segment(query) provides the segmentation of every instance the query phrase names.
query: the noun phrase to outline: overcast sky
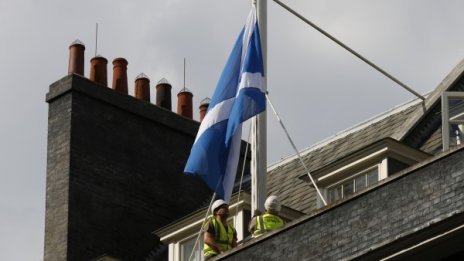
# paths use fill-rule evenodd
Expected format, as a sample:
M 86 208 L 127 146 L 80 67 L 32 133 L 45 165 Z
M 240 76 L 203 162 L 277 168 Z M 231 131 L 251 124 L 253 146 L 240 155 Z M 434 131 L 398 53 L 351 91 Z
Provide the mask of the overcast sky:
M 77 38 L 86 44 L 85 75 L 89 74 L 89 61 L 95 52 L 95 24 L 99 23 L 98 53 L 110 61 L 121 56 L 128 60 L 128 76 L 131 95 L 135 78 L 141 71 L 149 76 L 153 85 L 164 76 L 173 84 L 173 105 L 177 102 L 174 98 L 183 85 L 183 57 L 187 58 L 186 86 L 194 93 L 194 117 L 198 118 L 197 107 L 203 98 L 211 95 L 232 46 L 247 17 L 250 6 L 250 0 L 138 0 L 134 1 L 94 0 L 69 1 L 65 0 L 0 0 L 0 77 L 1 81 L 0 108 L 0 260 L 42 260 L 43 256 L 46 167 L 47 117 L 48 106 L 44 99 L 50 84 L 67 74 L 68 46 Z M 268 7 L 268 88 L 273 102 L 299 149 L 303 149 L 360 122 L 386 111 L 415 97 L 269 0 Z M 314 0 L 285 0 L 288 5 L 423 95 L 432 90 L 464 56 L 464 1 L 388 0 L 354 0 L 350 1 Z M 293 153 L 273 114 L 268 112 L 268 162 L 272 163 Z M 152 101 L 156 97 L 152 88 Z

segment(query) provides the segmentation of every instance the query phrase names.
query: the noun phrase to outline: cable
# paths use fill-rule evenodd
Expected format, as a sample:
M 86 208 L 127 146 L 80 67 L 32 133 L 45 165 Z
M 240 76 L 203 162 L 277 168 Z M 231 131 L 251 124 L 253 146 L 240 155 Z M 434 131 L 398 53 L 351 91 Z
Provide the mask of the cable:
M 192 256 L 193 258 L 193 253 L 195 252 L 199 239 L 202 234 L 204 227 L 208 218 L 210 209 L 216 196 L 216 192 L 214 192 L 209 205 L 207 209 L 206 214 L 205 216 L 199 232 L 194 245 L 192 251 L 188 260 L 191 261 Z M 220 179 L 216 188 L 216 191 L 220 183 L 221 183 L 222 179 Z
M 238 205 L 239 205 L 241 189 L 244 175 L 246 164 L 247 161 L 246 160 L 248 152 L 249 144 L 247 141 L 245 149 L 245 153 L 243 162 L 241 175 L 238 192 L 236 208 L 235 209 L 235 217 L 238 213 Z M 251 131 L 251 127 L 249 130 L 248 140 L 250 139 Z M 238 227 L 236 225 L 236 218 L 234 218 L 234 227 Z
M 323 202 L 326 207 L 327 205 L 327 204 L 318 187 L 312 177 L 308 169 L 302 159 L 295 145 L 288 132 L 279 116 L 274 107 L 269 97 L 268 92 L 266 92 L 266 97 L 271 107 L 286 135 L 293 148 L 305 170 L 314 186 L 319 196 Z

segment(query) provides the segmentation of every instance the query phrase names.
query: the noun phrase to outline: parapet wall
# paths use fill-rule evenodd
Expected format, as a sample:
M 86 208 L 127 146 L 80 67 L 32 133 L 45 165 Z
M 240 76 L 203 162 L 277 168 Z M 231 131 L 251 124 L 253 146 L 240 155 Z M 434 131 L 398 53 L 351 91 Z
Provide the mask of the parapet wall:
M 338 205 L 323 210 L 319 213 L 309 217 L 304 217 L 289 224 L 282 230 L 243 245 L 229 253 L 219 257 L 215 260 L 267 260 L 349 260 L 353 259 L 366 260 L 378 260 L 431 238 L 452 228 L 464 224 L 464 151 L 462 147 L 457 150 L 436 156 L 420 166 L 414 166 L 389 178 L 367 192 L 347 200 Z M 447 247 L 445 251 L 435 251 L 434 255 L 445 256 L 453 251 L 463 251 L 462 246 L 459 248 Z M 439 260 L 430 258 L 426 260 Z

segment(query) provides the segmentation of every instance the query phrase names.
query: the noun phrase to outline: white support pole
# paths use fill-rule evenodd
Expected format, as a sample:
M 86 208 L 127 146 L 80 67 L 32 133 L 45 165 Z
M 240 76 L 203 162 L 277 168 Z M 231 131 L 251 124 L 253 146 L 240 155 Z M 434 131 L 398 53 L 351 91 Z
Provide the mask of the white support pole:
M 252 190 L 251 204 L 252 212 L 257 209 L 264 211 L 264 202 L 267 194 L 266 187 L 267 163 L 267 148 L 266 144 L 267 140 L 267 113 L 264 111 L 252 119 L 251 128 L 251 149 L 252 147 L 251 162 Z M 253 0 L 257 7 L 257 17 L 261 39 L 261 46 L 263 58 L 263 67 L 265 79 L 265 86 L 267 86 L 267 8 L 267 0 Z

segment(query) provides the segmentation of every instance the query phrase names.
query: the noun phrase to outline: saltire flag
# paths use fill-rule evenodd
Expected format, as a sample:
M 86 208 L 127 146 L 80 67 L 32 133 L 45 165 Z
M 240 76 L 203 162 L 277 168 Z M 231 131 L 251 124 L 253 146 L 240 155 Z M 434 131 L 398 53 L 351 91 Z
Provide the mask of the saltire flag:
M 243 122 L 265 110 L 265 83 L 259 30 L 256 15 L 256 6 L 253 5 L 246 23 L 239 36 L 227 61 L 217 85 L 207 112 L 201 124 L 184 171 L 185 175 L 199 175 L 218 196 L 228 202 L 231 196 L 237 170 L 240 150 L 242 127 Z

